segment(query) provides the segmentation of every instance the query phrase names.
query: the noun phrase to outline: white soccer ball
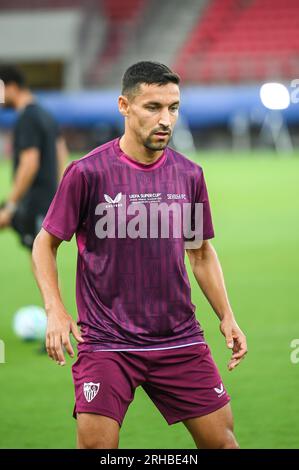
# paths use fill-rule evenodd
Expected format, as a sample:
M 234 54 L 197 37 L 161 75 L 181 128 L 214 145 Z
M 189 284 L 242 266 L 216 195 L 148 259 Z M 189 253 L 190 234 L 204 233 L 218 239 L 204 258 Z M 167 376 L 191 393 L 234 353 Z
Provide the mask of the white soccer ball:
M 13 321 L 13 328 L 16 335 L 20 338 L 24 340 L 41 340 L 45 339 L 46 330 L 47 324 L 47 317 L 44 309 L 38 306 L 30 306 L 22 307 L 15 313 Z

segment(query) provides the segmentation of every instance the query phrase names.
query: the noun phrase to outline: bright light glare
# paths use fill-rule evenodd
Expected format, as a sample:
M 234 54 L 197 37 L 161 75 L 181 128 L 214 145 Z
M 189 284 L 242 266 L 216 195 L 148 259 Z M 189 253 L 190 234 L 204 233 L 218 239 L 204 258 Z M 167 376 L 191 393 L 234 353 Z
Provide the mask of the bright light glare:
M 287 88 L 283 84 L 277 83 L 266 83 L 261 86 L 260 92 L 260 98 L 264 106 L 269 109 L 274 110 L 280 110 L 288 108 L 290 104 L 290 96 Z

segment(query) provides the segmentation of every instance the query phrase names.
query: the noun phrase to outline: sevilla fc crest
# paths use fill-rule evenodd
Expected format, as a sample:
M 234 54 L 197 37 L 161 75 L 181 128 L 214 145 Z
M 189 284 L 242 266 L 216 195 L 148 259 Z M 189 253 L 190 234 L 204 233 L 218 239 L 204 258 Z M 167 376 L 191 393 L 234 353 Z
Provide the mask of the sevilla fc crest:
M 84 395 L 87 401 L 90 402 L 94 399 L 98 392 L 100 387 L 100 383 L 96 383 L 90 382 L 88 383 L 84 383 L 84 388 L 83 386 L 84 394 Z

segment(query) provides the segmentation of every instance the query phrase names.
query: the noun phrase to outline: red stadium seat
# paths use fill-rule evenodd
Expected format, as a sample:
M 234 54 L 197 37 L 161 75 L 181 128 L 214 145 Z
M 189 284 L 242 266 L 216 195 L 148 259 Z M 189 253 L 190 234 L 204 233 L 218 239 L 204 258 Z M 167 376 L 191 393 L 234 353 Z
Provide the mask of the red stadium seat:
M 238 0 L 213 0 L 209 4 L 180 51 L 174 65 L 184 80 L 190 82 L 214 80 L 221 81 L 261 80 L 275 76 L 288 79 L 293 77 L 298 63 L 299 49 L 299 0 L 256 0 L 252 2 L 246 2 Z

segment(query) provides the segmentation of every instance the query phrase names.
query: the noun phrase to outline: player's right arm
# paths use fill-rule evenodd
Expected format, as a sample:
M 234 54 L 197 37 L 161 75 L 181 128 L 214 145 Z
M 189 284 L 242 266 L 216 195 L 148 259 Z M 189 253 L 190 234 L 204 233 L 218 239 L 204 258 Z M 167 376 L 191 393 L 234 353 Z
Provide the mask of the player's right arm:
M 67 165 L 68 161 L 69 154 L 65 139 L 61 136 L 57 138 L 56 143 L 57 166 L 58 170 L 58 183 L 61 180 Z
M 65 359 L 63 350 L 63 346 L 72 358 L 74 354 L 70 339 L 70 332 L 78 342 L 84 342 L 80 334 L 76 323 L 66 310 L 62 300 L 58 282 L 58 278 L 57 265 L 56 261 L 58 248 L 62 240 L 51 234 L 42 228 L 34 242 L 32 257 L 34 274 L 43 298 L 48 319 L 46 337 L 46 347 L 49 357 L 56 361 L 60 365 L 65 365 Z

